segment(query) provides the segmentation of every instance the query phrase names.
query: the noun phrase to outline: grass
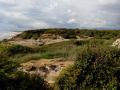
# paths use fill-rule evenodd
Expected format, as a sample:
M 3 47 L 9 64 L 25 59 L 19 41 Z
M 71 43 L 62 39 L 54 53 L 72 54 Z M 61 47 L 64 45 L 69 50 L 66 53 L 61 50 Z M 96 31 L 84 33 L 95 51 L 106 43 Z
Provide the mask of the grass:
M 42 46 L 35 48 L 34 47 L 34 52 L 30 52 L 32 51 L 26 53 L 22 52 L 27 50 L 26 49 L 26 48 L 21 47 L 23 48 L 22 49 L 20 47 L 19 52 L 20 53 L 15 53 L 17 54 L 11 56 L 9 59 L 13 61 L 20 62 L 18 63 L 26 62 L 32 60 L 48 59 L 60 58 L 64 58 L 66 60 L 76 60 L 76 58 L 78 54 L 78 53 L 82 48 L 91 47 L 101 46 L 104 47 L 112 45 L 113 40 L 97 39 L 91 39 L 93 40 L 78 41 L 74 40 L 62 42 L 57 43 L 48 45 Z M 29 48 L 27 48 L 28 49 L 29 51 Z M 26 50 L 22 50 L 23 49 L 24 49 Z
M 4 52 L 3 51 L 8 49 L 11 45 L 7 43 L 3 42 L 0 42 L 0 52 Z

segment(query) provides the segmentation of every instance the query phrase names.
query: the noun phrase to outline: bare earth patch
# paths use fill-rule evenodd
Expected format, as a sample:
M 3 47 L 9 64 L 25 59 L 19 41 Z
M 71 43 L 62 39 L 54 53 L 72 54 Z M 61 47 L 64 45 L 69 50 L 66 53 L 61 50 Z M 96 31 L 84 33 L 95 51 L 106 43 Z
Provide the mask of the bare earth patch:
M 36 40 L 32 38 L 31 39 L 27 39 L 17 38 L 19 37 L 15 38 L 13 36 L 13 39 L 9 40 L 9 43 L 14 44 L 19 44 L 19 45 L 32 47 L 45 45 L 57 43 L 65 41 L 69 41 L 72 39 L 66 39 L 59 35 L 51 34 L 43 34 Z M 84 36 L 85 37 L 76 36 L 76 40 L 88 40 L 93 38 L 94 37 L 90 37 Z
M 21 39 L 23 40 L 19 39 L 17 40 L 8 41 L 10 42 L 8 43 L 15 44 L 19 44 L 19 45 L 32 47 L 45 45 L 52 44 L 65 41 L 69 41 L 69 39 L 43 39 L 39 40 L 38 38 L 38 40 L 30 39 L 23 39 L 25 40 Z
M 38 75 L 44 78 L 47 82 L 51 84 L 55 82 L 55 78 L 58 77 L 61 71 L 66 68 L 69 67 L 69 66 L 74 64 L 74 61 L 66 61 L 62 59 L 58 59 L 60 58 L 56 59 L 43 59 L 36 61 L 33 60 L 25 63 L 21 64 L 21 67 L 18 69 L 24 72 L 28 73 L 32 75 Z

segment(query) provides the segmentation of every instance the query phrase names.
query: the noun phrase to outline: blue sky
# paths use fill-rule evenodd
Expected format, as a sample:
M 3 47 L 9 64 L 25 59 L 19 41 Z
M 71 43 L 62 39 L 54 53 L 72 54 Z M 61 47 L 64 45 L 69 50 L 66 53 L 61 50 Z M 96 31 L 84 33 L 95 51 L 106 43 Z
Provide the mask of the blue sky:
M 104 28 L 109 29 L 107 28 L 116 29 L 120 29 L 120 0 L 0 0 L 0 31 L 15 30 L 29 29 L 40 28 Z

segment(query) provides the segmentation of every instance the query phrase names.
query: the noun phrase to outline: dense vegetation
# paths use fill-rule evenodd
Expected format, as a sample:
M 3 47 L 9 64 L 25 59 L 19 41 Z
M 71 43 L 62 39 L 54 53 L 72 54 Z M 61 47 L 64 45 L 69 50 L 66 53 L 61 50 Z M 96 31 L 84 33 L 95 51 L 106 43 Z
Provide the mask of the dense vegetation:
M 37 39 L 44 33 L 48 33 L 55 34 L 59 35 L 67 39 L 75 39 L 77 35 L 78 36 L 83 37 L 83 38 L 87 36 L 88 37 L 95 37 L 97 39 L 108 39 L 119 38 L 120 36 L 120 31 L 118 30 L 95 30 L 81 29 L 66 29 L 62 28 L 64 29 L 44 29 L 32 30 L 26 31 L 16 37 L 19 37 L 25 39 L 31 39 L 29 38 Z
M 59 89 L 62 90 L 119 90 L 120 88 L 120 54 L 120 50 L 112 48 L 87 48 L 85 49 L 79 53 L 78 57 L 76 61 L 75 65 L 69 68 L 67 69 L 69 70 L 64 71 L 58 79 L 57 81 Z
M 26 62 L 32 60 L 39 60 L 45 58 L 45 59 L 58 58 L 64 58 L 64 60 L 75 60 L 75 64 L 72 66 L 61 72 L 60 76 L 56 79 L 56 81 L 55 85 L 53 85 L 55 90 L 119 90 L 120 86 L 120 49 L 111 46 L 115 39 L 120 37 L 120 31 L 110 30 L 84 30 L 74 29 L 76 30 L 70 29 L 41 29 L 43 30 L 26 31 L 19 35 L 13 38 L 17 38 L 17 37 L 25 39 L 30 39 L 32 38 L 37 39 L 44 33 L 48 33 L 60 35 L 65 38 L 67 39 L 71 39 L 70 41 L 66 41 L 53 44 L 40 46 L 33 48 L 25 46 L 18 45 L 14 45 L 10 44 L 6 41 L 7 42 L 0 42 L 0 90 L 52 90 L 49 85 L 43 78 L 36 76 L 31 76 L 25 73 L 17 71 L 17 69 L 20 65 L 21 63 Z M 82 38 L 91 37 L 95 37 L 89 40 L 75 40 L 76 36 L 80 36 Z
M 0 83 L 1 87 L 0 85 L 0 90 L 49 90 L 50 88 L 46 82 L 41 78 L 37 76 L 32 77 L 27 74 L 26 74 L 22 72 L 18 72 L 13 74 L 14 75 L 9 76 L 2 72 L 0 72 Z
M 38 76 L 31 76 L 25 73 L 18 71 L 17 72 L 17 67 L 19 67 L 19 64 L 15 62 L 9 61 L 11 60 L 5 60 L 7 59 L 2 57 L 0 61 L 0 90 L 49 90 L 50 88 L 47 83 L 48 82 L 43 81 L 45 80 Z

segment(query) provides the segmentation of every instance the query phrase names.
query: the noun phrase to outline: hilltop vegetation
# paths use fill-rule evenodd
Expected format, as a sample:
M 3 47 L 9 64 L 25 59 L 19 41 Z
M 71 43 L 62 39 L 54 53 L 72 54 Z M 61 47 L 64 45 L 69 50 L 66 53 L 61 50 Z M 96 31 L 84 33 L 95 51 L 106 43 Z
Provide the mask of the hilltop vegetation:
M 0 42 L 0 90 L 119 90 L 120 86 L 120 49 L 116 48 L 117 47 L 112 47 L 112 43 L 118 38 L 120 38 L 120 31 L 110 30 L 84 30 L 74 29 L 76 30 L 70 29 L 42 29 L 40 30 L 34 30 L 26 31 L 18 35 L 11 39 L 13 41 L 18 39 L 23 40 L 27 40 L 31 39 L 36 40 L 43 38 L 44 35 L 49 34 L 50 35 L 49 39 L 50 38 L 52 34 L 53 36 L 50 40 L 58 39 L 54 36 L 57 35 L 61 36 L 64 39 L 70 39 L 67 41 L 63 41 L 55 43 L 43 45 L 36 45 L 36 47 L 31 47 L 22 45 L 14 44 L 9 43 L 10 40 Z M 61 58 L 66 61 L 67 59 L 67 61 L 71 60 L 75 62 L 74 65 L 71 66 L 62 71 L 59 76 L 55 79 L 55 83 L 51 85 L 45 81 L 43 77 L 36 75 L 31 75 L 27 73 L 18 70 L 22 63 L 25 63 L 31 61 L 31 60 L 38 61 L 42 59 L 54 59 L 58 60 L 55 58 Z M 79 40 L 78 38 L 79 35 Z
M 108 39 L 119 38 L 120 36 L 120 31 L 118 30 L 93 30 L 81 29 L 83 30 L 79 29 L 39 29 L 37 30 L 32 30 L 26 31 L 21 34 L 18 35 L 14 38 L 18 37 L 24 39 L 29 39 L 34 38 L 32 39 L 37 39 L 43 34 L 49 33 L 59 35 L 66 39 L 75 39 L 76 37 L 77 36 L 84 37 L 82 38 L 87 37 L 93 37 L 97 39 Z

